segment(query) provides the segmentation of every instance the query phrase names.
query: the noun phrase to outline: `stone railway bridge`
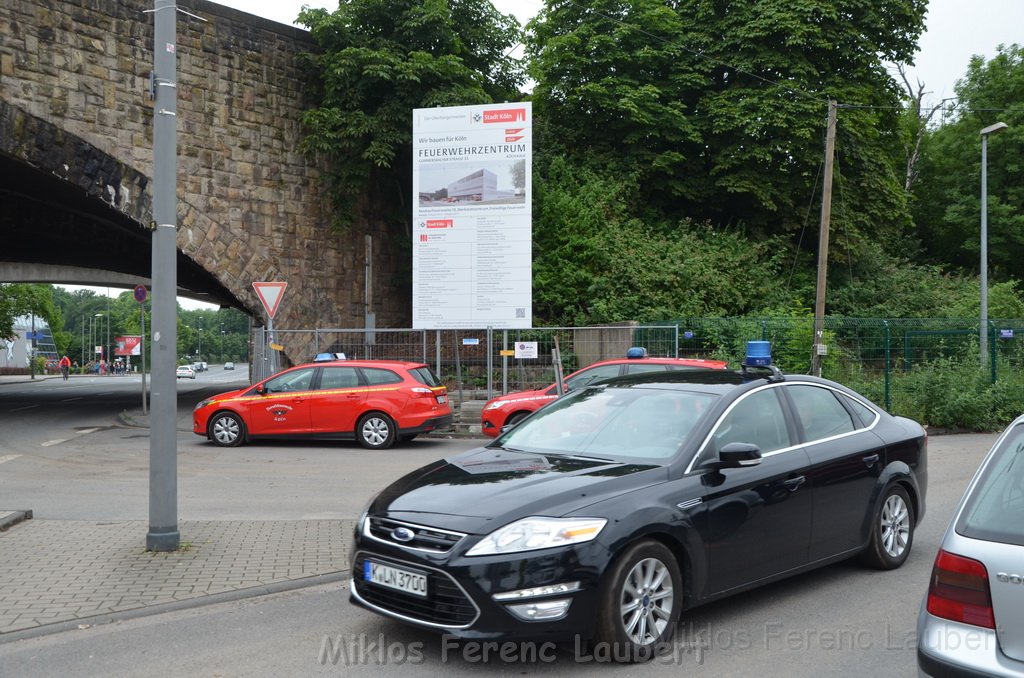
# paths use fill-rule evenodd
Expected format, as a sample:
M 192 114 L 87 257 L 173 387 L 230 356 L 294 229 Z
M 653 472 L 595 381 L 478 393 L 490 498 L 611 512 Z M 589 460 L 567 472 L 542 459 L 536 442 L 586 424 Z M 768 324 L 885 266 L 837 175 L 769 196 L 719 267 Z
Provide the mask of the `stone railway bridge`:
M 274 322 L 276 328 L 363 327 L 366 311 L 375 311 L 378 327 L 407 327 L 411 317 L 408 292 L 393 282 L 408 265 L 401 247 L 368 218 L 342 235 L 329 231 L 329 206 L 319 182 L 324 168 L 299 152 L 301 113 L 308 104 L 309 83 L 297 64 L 297 55 L 315 48 L 307 32 L 201 0 L 189 0 L 189 12 L 209 20 L 205 23 L 179 13 L 177 21 L 178 203 L 177 267 L 179 294 L 245 310 L 261 325 L 266 317 L 250 283 L 257 281 L 287 281 L 288 287 Z M 153 2 L 143 0 L 3 0 L 0 11 L 0 282 L 41 282 L 129 287 L 150 282 L 153 106 L 146 90 L 153 57 Z M 304 333 L 280 337 L 289 358 L 297 361 L 313 352 Z M 372 238 L 372 266 L 367 262 L 367 237 Z M 370 309 L 364 292 L 373 289 Z

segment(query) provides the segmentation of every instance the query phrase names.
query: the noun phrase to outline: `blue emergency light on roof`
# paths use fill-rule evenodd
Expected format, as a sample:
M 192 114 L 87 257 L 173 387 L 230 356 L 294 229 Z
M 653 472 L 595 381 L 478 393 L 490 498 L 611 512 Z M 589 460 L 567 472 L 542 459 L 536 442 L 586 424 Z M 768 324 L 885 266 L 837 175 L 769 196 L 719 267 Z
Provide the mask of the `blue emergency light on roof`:
M 643 358 L 647 357 L 647 352 L 646 348 L 642 347 L 632 347 L 627 349 L 626 356 L 627 359 L 636 359 Z
M 746 359 L 744 364 L 752 366 L 765 367 L 771 365 L 771 344 L 767 341 L 747 341 Z

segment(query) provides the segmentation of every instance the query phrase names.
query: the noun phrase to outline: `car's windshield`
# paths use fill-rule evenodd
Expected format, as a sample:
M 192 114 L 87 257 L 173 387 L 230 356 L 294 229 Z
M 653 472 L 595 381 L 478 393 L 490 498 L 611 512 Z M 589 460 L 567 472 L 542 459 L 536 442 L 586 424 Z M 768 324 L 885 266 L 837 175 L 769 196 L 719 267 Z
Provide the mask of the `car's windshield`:
M 528 419 L 498 438 L 496 445 L 530 452 L 568 454 L 618 460 L 667 459 L 674 455 L 702 415 L 717 396 L 708 393 L 651 387 L 614 388 L 590 387 L 573 393 L 545 407 Z

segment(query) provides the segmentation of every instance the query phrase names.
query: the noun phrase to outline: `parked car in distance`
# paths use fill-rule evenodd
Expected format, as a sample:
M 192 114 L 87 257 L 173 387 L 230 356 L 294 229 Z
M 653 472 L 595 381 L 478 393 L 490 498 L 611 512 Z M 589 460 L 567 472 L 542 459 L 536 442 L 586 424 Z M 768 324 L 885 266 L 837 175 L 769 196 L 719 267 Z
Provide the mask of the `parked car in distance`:
M 920 674 L 930 676 L 1024 676 L 1024 416 L 1020 416 L 1003 431 L 981 464 L 958 506 L 942 539 L 919 615 L 917 631 L 917 660 Z
M 206 437 L 216 445 L 226 447 L 237 446 L 255 437 L 355 439 L 367 449 L 387 449 L 397 441 L 410 441 L 421 433 L 449 427 L 453 420 L 446 388 L 426 364 L 380 360 L 346 360 L 303 364 L 283 371 L 253 385 L 204 399 L 194 407 L 193 432 Z
M 196 374 L 195 370 L 192 365 L 182 365 L 177 367 L 176 372 L 176 376 L 178 379 L 185 378 L 196 379 Z
M 232 361 L 228 361 L 224 363 L 223 369 L 226 370 L 233 370 L 235 369 L 235 365 Z
M 729 363 L 722 361 L 686 358 L 648 357 L 646 350 L 641 347 L 634 347 L 627 351 L 626 357 L 599 361 L 568 375 L 563 381 L 566 392 L 583 387 L 590 383 L 618 376 L 699 368 L 725 369 Z M 481 430 L 485 435 L 496 437 L 505 425 L 514 425 L 533 412 L 558 398 L 557 383 L 543 389 L 515 392 L 493 398 L 484 405 L 481 414 Z
M 853 556 L 882 571 L 902 566 L 912 547 L 915 527 L 925 513 L 927 434 L 916 421 L 891 415 L 839 383 L 811 376 L 785 375 L 770 365 L 734 371 L 707 368 L 626 375 L 572 390 L 484 446 L 410 472 L 375 496 L 355 525 L 350 592 L 352 603 L 387 617 L 459 637 L 494 640 L 591 640 L 593 651 L 618 660 L 645 660 L 671 638 L 681 611 Z

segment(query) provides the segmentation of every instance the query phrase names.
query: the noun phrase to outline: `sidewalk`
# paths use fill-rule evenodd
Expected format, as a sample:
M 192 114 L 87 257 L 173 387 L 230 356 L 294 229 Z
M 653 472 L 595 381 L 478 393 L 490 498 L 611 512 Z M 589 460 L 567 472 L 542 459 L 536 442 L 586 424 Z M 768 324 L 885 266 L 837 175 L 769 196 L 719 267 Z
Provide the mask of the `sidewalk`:
M 353 520 L 249 521 L 183 521 L 178 524 L 182 546 L 174 553 L 145 552 L 145 539 L 148 527 L 145 521 L 89 521 L 28 519 L 0 531 L 0 568 L 5 583 L 0 589 L 0 642 L 110 622 L 115 620 L 346 579 Z M 0 511 L 0 517 L 18 512 Z

